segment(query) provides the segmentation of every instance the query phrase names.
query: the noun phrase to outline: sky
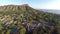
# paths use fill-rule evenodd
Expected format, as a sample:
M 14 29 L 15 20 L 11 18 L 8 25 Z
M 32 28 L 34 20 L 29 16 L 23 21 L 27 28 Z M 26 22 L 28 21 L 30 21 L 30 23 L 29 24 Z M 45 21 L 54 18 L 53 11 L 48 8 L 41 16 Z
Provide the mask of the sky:
M 60 0 L 0 0 L 0 6 L 4 5 L 8 5 L 12 4 L 17 5 L 27 4 L 32 7 L 36 9 L 53 9 L 60 10 Z

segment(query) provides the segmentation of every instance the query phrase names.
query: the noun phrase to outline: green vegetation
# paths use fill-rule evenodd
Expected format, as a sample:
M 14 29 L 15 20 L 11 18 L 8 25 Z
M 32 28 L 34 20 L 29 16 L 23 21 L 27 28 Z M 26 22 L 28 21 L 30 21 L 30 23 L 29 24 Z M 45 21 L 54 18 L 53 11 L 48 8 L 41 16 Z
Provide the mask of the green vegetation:
M 26 34 L 27 33 L 26 27 L 30 27 L 30 26 L 35 25 L 35 26 L 37 29 L 34 28 L 32 28 L 33 29 L 33 32 L 32 32 L 33 34 L 52 34 L 52 32 L 54 32 L 56 29 L 58 34 L 59 33 L 60 34 L 59 32 L 60 32 L 60 15 L 57 15 L 58 14 L 46 13 L 47 12 L 39 11 L 39 10 L 36 10 L 30 7 L 28 7 L 29 6 L 25 7 L 25 9 L 24 9 L 24 6 L 22 8 L 19 9 L 17 9 L 13 11 L 13 10 L 3 10 L 3 11 L 0 11 L 0 34 L 3 34 L 6 33 L 6 34 L 14 34 L 15 33 L 15 34 Z M 51 26 L 48 25 L 48 24 L 44 24 L 48 22 L 48 23 L 53 23 L 53 25 Z M 37 28 L 40 27 L 40 25 L 42 25 L 41 30 Z M 33 23 L 36 23 L 36 24 L 33 24 Z M 48 28 L 46 27 L 48 25 Z M 39 31 L 36 30 L 38 29 Z M 18 8 L 19 8 L 19 7 Z M 36 22 L 37 22 L 37 23 Z M 40 23 L 41 23 L 41 24 Z M 42 24 L 43 24 L 43 25 Z M 50 25 L 51 25 L 51 24 Z M 31 31 L 32 31 L 32 30 Z M 56 33 L 56 32 L 55 33 Z

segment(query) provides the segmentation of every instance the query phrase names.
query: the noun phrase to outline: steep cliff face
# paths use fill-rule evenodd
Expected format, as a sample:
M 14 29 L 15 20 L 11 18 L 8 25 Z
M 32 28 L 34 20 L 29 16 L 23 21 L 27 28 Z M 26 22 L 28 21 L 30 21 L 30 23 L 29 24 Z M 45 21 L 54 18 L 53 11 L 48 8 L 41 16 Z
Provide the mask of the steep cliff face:
M 0 6 L 0 11 L 9 10 L 15 11 L 16 10 L 24 10 L 24 11 L 30 8 L 32 7 L 30 7 L 26 4 L 22 4 L 24 5 L 10 5 Z

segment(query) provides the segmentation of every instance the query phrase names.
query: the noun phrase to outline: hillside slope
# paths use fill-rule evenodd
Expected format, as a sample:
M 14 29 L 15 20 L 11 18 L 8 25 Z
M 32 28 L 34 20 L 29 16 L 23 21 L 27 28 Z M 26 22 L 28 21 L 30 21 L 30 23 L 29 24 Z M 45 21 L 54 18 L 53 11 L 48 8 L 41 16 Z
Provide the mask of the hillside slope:
M 23 5 L 12 5 L 0 6 L 0 34 L 5 34 L 3 33 L 10 34 L 58 34 L 60 31 L 60 27 L 59 29 L 60 23 L 60 15 L 55 14 L 51 13 L 49 13 L 37 10 L 30 7 L 29 5 L 25 4 Z

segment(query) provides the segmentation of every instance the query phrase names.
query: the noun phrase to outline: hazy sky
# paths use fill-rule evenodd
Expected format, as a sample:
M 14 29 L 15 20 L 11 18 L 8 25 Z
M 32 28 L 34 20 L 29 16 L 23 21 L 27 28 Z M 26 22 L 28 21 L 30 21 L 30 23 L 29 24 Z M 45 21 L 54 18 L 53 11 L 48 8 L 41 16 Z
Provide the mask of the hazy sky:
M 4 5 L 13 4 L 17 5 L 15 4 L 19 5 L 23 4 L 27 4 L 34 8 L 41 9 L 56 9 L 60 10 L 60 0 L 0 0 L 0 5 Z

